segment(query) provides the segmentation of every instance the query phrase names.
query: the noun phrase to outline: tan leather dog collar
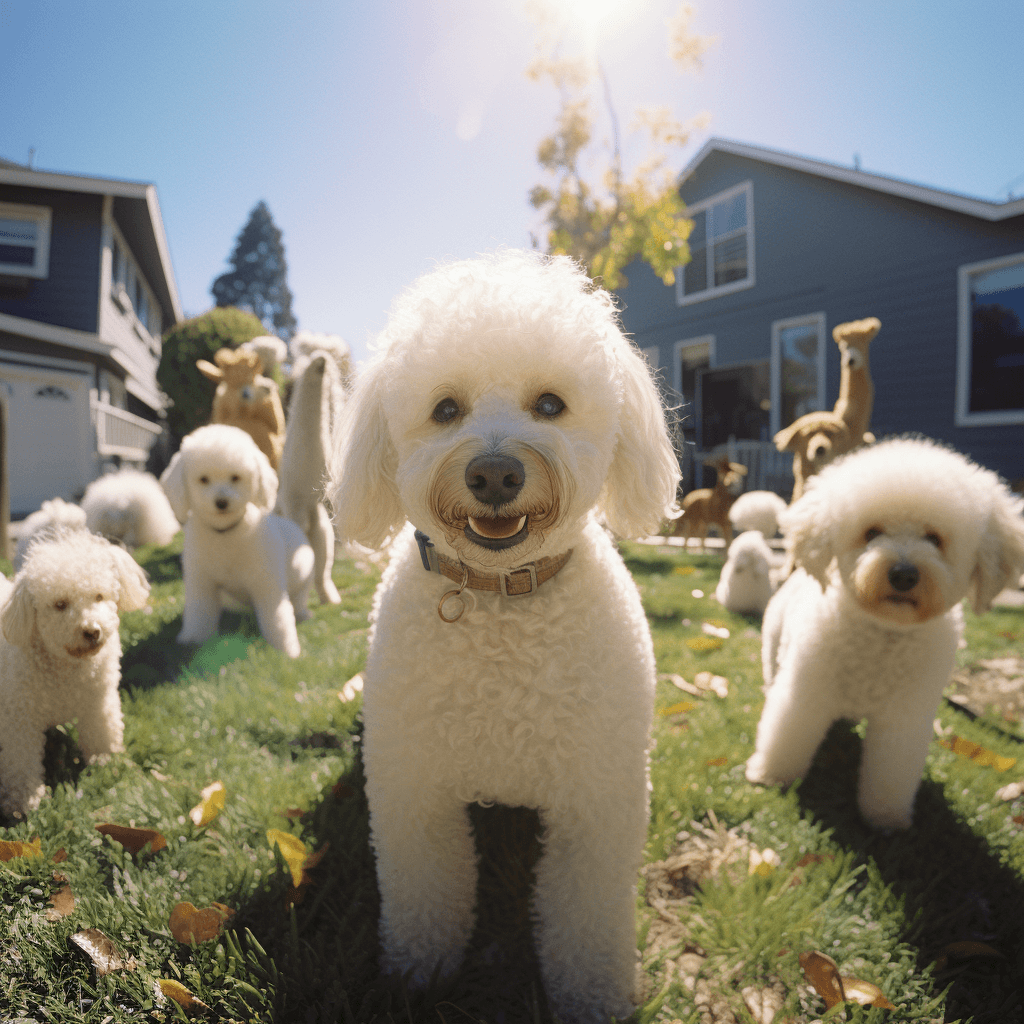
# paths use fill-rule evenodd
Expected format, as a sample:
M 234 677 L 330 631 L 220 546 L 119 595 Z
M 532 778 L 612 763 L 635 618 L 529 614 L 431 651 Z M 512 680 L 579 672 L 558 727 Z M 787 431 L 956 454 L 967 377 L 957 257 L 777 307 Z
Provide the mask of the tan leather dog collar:
M 455 617 L 448 617 L 443 613 L 442 606 L 450 597 L 458 597 L 464 588 L 501 593 L 505 597 L 526 596 L 535 592 L 540 585 L 550 579 L 560 571 L 568 561 L 572 553 L 572 548 L 557 556 L 545 557 L 514 568 L 494 573 L 481 573 L 458 561 L 438 552 L 427 535 L 416 529 L 415 535 L 423 565 L 427 571 L 435 572 L 459 584 L 458 589 L 446 592 L 439 601 L 438 612 L 443 621 L 453 622 L 460 618 L 464 610 L 464 602 Z

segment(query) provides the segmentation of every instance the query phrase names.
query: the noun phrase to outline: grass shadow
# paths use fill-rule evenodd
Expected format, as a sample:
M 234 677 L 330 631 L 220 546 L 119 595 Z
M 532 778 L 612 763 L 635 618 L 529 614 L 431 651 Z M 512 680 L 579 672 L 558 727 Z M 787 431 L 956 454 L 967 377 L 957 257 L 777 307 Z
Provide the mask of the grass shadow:
M 800 805 L 831 831 L 836 841 L 873 864 L 896 897 L 903 900 L 910 927 L 904 938 L 921 949 L 918 968 L 923 971 L 954 943 L 972 942 L 994 947 L 1002 956 L 948 957 L 934 968 L 938 987 L 950 986 L 945 1002 L 945 1020 L 971 1020 L 976 1024 L 997 1024 L 1024 1019 L 1024 884 L 1010 867 L 950 809 L 940 784 L 925 778 L 918 792 L 912 829 L 885 835 L 867 827 L 856 810 L 856 790 L 861 748 L 860 740 L 848 723 L 837 723 L 830 731 L 798 793 Z

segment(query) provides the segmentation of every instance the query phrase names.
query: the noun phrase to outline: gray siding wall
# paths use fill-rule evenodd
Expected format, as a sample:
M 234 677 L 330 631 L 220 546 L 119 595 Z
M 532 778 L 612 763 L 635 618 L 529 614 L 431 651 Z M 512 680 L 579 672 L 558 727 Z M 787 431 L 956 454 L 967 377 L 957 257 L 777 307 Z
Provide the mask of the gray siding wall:
M 771 322 L 821 311 L 826 315 L 826 406 L 831 407 L 839 394 L 839 353 L 830 336 L 837 323 L 877 315 L 883 326 L 870 351 L 875 398 L 872 428 L 878 436 L 915 431 L 942 440 L 1011 479 L 1024 477 L 1024 426 L 955 426 L 958 270 L 959 266 L 1024 251 L 1024 218 L 994 223 L 817 176 L 713 151 L 681 188 L 686 201 L 693 204 L 749 179 L 753 184 L 756 285 L 746 290 L 681 307 L 677 305 L 675 289 L 664 286 L 645 265 L 635 264 L 626 271 L 630 284 L 619 293 L 623 323 L 640 347 L 658 346 L 663 375 L 671 382 L 675 341 L 712 333 L 716 340 L 716 367 L 771 357 Z
M 50 324 L 90 332 L 97 331 L 101 248 L 102 196 L 0 185 L 0 201 L 49 207 L 52 212 L 48 277 L 44 279 L 29 279 L 27 290 L 0 287 L 0 312 Z

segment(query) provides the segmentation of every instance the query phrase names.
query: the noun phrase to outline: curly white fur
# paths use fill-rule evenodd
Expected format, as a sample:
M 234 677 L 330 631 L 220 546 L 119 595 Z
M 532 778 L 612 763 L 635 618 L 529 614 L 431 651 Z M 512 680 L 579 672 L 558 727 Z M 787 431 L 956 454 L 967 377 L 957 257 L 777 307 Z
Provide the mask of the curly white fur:
M 311 358 L 317 353 L 323 352 L 329 355 L 335 363 L 342 386 L 347 389 L 351 387 L 354 377 L 354 367 L 349 346 L 340 336 L 304 330 L 296 333 L 291 340 L 290 349 L 292 357 L 291 374 L 292 380 L 297 380 L 302 374 Z
M 151 474 L 128 468 L 116 472 L 102 476 L 90 483 L 83 496 L 81 504 L 86 516 L 86 524 L 91 531 L 123 544 L 130 549 L 146 544 L 168 545 L 181 527 L 157 479 Z
M 260 358 L 263 376 L 272 378 L 276 369 L 284 362 L 288 354 L 288 346 L 284 341 L 275 336 L 259 336 L 239 345 L 240 348 L 255 352 Z
M 143 571 L 126 551 L 87 531 L 75 530 L 54 538 L 40 538 L 29 548 L 0 613 L 0 709 L 0 805 L 5 813 L 21 817 L 38 807 L 45 793 L 43 763 L 46 729 L 77 719 L 79 740 L 83 754 L 90 761 L 123 749 L 123 722 L 119 695 L 120 663 L 119 612 L 142 608 L 150 590 Z
M 738 614 L 759 615 L 763 613 L 776 587 L 776 560 L 759 529 L 751 529 L 740 534 L 733 540 L 715 592 L 716 599 L 728 610 Z
M 809 481 L 804 495 L 783 515 L 781 523 L 796 570 L 768 604 L 763 621 L 763 666 L 767 696 L 746 778 L 752 781 L 786 783 L 805 773 L 828 727 L 837 719 L 868 719 L 858 787 L 858 807 L 869 824 L 882 828 L 909 828 L 938 700 L 949 679 L 962 629 L 961 599 L 969 596 L 977 613 L 987 610 L 996 594 L 1019 577 L 1024 565 L 1024 522 L 1021 503 L 995 475 L 955 452 L 923 439 L 899 438 L 863 448 L 830 465 Z
M 222 609 L 232 601 L 253 606 L 264 639 L 292 658 L 301 654 L 296 623 L 310 617 L 306 604 L 312 578 L 314 554 L 300 528 L 293 522 L 270 512 L 277 496 L 278 479 L 268 460 L 247 432 L 237 427 L 219 424 L 201 427 L 185 437 L 160 480 L 177 517 L 186 524 L 182 559 L 185 604 L 182 629 L 176 640 L 183 644 L 201 644 L 216 634 Z
M 86 512 L 80 506 L 58 497 L 42 502 L 40 509 L 32 513 L 21 523 L 14 557 L 12 563 L 15 570 L 20 569 L 29 546 L 37 539 L 52 537 L 70 530 L 86 530 Z
M 754 530 L 758 531 L 767 539 L 773 538 L 778 531 L 778 519 L 787 507 L 787 503 L 778 495 L 771 491 L 757 490 L 744 493 L 738 496 L 729 511 L 729 518 L 737 533 Z
M 395 304 L 377 359 L 361 374 L 343 417 L 331 495 L 340 537 L 374 547 L 401 531 L 374 602 L 371 647 L 364 675 L 364 756 L 382 910 L 383 966 L 422 987 L 437 967 L 446 976 L 459 967 L 473 924 L 477 865 L 466 805 L 477 800 L 538 808 L 544 830 L 544 853 L 536 868 L 536 940 L 549 1000 L 562 1021 L 595 1021 L 630 1014 L 635 964 L 635 882 L 647 831 L 646 755 L 655 681 L 652 642 L 636 588 L 597 515 L 624 537 L 654 533 L 672 506 L 679 476 L 657 391 L 645 363 L 618 328 L 612 300 L 566 258 L 505 252 L 446 266 L 424 277 Z M 535 559 L 573 552 L 560 572 L 526 597 L 465 589 L 465 614 L 455 623 L 441 621 L 437 602 L 458 585 L 423 568 L 412 525 L 429 534 L 440 553 L 479 573 L 507 573 Z M 519 468 L 488 476 L 500 493 L 484 493 L 483 483 L 494 466 Z
M 290 397 L 286 435 L 279 473 L 278 507 L 281 513 L 299 525 L 306 535 L 315 555 L 313 578 L 321 603 L 339 604 L 341 598 L 331 577 L 334 560 L 335 537 L 329 514 L 323 503 L 323 494 L 327 476 L 327 465 L 332 445 L 331 438 L 344 405 L 345 393 L 336 361 L 330 353 L 315 349 L 307 355 Z

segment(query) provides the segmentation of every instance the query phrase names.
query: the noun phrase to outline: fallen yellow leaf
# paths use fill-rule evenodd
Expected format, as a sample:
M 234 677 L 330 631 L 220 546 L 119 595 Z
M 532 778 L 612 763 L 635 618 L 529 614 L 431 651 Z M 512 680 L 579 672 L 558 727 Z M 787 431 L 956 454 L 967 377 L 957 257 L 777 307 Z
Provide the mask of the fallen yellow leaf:
M 199 827 L 209 824 L 219 813 L 223 808 L 225 803 L 226 791 L 222 782 L 218 780 L 201 790 L 201 802 L 190 810 L 189 815 L 194 824 Z
M 180 942 L 190 944 L 206 942 L 219 936 L 227 920 L 234 915 L 234 911 L 223 904 L 213 902 L 210 907 L 200 910 L 189 902 L 179 902 L 172 910 L 169 920 L 169 927 L 174 938 Z
M 156 830 L 134 828 L 113 823 L 106 823 L 95 826 L 98 832 L 108 835 L 134 855 L 145 849 L 147 844 L 152 854 L 166 847 L 167 843 L 165 837 Z
M 37 837 L 28 842 L 13 840 L 0 840 L 0 863 L 23 857 L 32 858 L 41 857 L 41 839 Z
M 1016 758 L 999 755 L 977 743 L 956 735 L 940 740 L 940 744 L 958 755 L 973 761 L 980 766 L 992 767 L 999 772 L 1004 772 L 1016 764 Z
M 683 701 L 674 704 L 666 708 L 659 709 L 659 714 L 665 716 L 669 716 L 690 711 L 694 709 L 696 705 L 687 701 Z
M 692 566 L 680 566 L 674 568 L 673 573 L 684 576 L 690 575 L 696 572 L 696 568 Z
M 843 976 L 841 981 L 846 1000 L 855 1002 L 861 1005 L 870 1006 L 891 1010 L 896 1009 L 895 1005 L 889 1001 L 880 988 L 872 983 L 851 977 Z
M 161 993 L 166 997 L 176 1002 L 184 1009 L 196 1009 L 208 1011 L 209 1007 L 195 996 L 178 981 L 171 979 L 160 979 L 158 983 Z
M 717 637 L 703 635 L 686 639 L 686 645 L 695 652 L 702 653 L 720 649 L 723 645 L 723 640 Z
M 304 843 L 296 837 L 280 830 L 271 828 L 267 830 L 266 835 L 271 848 L 276 844 L 291 873 L 294 887 L 298 887 L 302 880 L 302 870 L 307 858 L 307 850 Z

